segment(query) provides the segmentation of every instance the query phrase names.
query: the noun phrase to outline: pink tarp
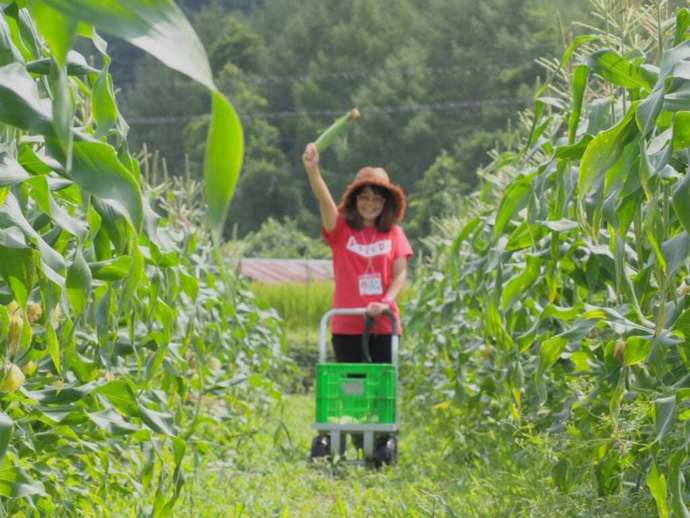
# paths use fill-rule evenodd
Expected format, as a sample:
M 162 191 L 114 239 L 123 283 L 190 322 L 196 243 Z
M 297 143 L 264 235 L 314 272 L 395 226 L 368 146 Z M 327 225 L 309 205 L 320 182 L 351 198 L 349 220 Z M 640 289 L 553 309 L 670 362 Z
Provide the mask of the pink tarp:
M 318 281 L 328 281 L 333 279 L 332 260 L 275 259 L 255 258 L 244 258 L 237 261 L 235 267 L 239 269 L 241 274 L 255 281 L 269 283 L 300 283 Z

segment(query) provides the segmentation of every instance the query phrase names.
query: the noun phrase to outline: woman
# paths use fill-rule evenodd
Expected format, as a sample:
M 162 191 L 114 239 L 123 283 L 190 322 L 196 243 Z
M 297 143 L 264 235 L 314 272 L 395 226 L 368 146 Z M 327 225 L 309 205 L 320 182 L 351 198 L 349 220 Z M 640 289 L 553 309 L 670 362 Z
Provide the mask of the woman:
M 377 167 L 364 167 L 357 174 L 353 182 L 346 188 L 339 205 L 335 203 L 319 169 L 319 153 L 314 143 L 306 145 L 302 158 L 311 187 L 319 203 L 323 236 L 332 249 L 335 280 L 334 307 L 339 308 L 365 307 L 368 315 L 375 318 L 369 341 L 370 355 L 374 363 L 388 363 L 392 362 L 391 347 L 391 323 L 389 318 L 381 315 L 389 310 L 399 322 L 399 310 L 395 301 L 405 284 L 407 262 L 412 253 L 412 249 L 402 229 L 396 225 L 404 216 L 406 205 L 403 189 L 391 182 L 385 170 Z M 366 330 L 364 320 L 357 316 L 334 316 L 332 322 L 332 342 L 337 362 L 362 362 L 362 336 Z M 402 331 L 398 325 L 398 335 Z

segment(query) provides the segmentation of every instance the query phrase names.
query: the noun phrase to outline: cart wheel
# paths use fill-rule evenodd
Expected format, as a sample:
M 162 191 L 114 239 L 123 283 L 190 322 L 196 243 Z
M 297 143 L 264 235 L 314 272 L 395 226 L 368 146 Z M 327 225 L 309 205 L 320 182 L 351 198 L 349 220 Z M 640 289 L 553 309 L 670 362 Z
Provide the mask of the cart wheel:
M 310 458 L 313 459 L 330 456 L 330 439 L 328 435 L 319 435 L 312 440 L 310 454 Z
M 383 436 L 377 441 L 377 445 L 374 454 L 374 463 L 377 468 L 382 466 L 384 464 L 393 465 L 397 464 L 398 450 L 396 437 L 392 436 Z

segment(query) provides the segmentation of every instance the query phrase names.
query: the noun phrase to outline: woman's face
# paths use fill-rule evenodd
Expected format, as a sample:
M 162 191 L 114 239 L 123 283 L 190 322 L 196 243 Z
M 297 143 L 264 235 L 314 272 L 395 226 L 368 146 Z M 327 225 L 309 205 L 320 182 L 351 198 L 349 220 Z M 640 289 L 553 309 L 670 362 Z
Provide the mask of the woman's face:
M 369 226 L 374 224 L 377 218 L 383 210 L 386 198 L 377 193 L 370 187 L 366 185 L 359 193 L 356 198 L 356 209 L 364 221 L 365 225 Z

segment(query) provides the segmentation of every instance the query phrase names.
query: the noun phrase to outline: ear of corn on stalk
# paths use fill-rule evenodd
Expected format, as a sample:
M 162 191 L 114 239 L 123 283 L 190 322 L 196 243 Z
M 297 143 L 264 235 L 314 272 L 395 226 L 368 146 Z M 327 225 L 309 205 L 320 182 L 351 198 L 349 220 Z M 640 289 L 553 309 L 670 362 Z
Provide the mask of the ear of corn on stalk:
M 38 366 L 35 361 L 31 360 L 21 367 L 21 370 L 26 376 L 30 376 L 37 370 Z
M 27 305 L 27 317 L 30 323 L 34 323 L 40 320 L 43 314 L 43 310 L 40 304 L 36 303 L 32 303 Z
M 14 355 L 18 348 L 21 341 L 24 322 L 22 317 L 17 314 L 13 314 L 10 318 L 9 332 L 8 337 L 8 343 L 7 350 L 10 357 Z
M 10 362 L 6 367 L 2 381 L 0 383 L 0 392 L 6 392 L 4 393 L 14 392 L 23 385 L 26 379 L 21 369 L 16 365 Z
M 345 134 L 349 122 L 354 121 L 360 118 L 360 112 L 354 107 L 350 112 L 336 119 L 331 126 L 322 133 L 315 142 L 315 144 L 319 152 L 322 152 L 332 145 L 340 137 Z
M 13 300 L 7 306 L 7 310 L 10 315 L 14 314 L 15 313 L 20 309 L 18 304 L 17 302 Z

